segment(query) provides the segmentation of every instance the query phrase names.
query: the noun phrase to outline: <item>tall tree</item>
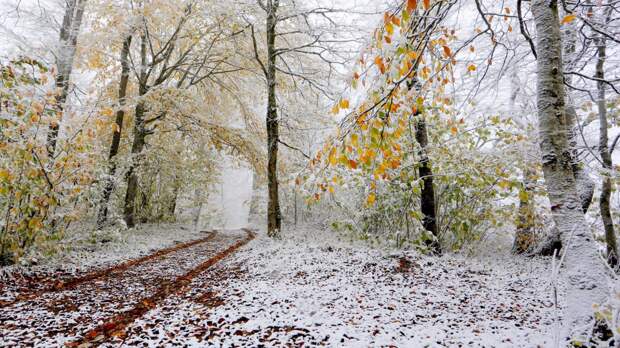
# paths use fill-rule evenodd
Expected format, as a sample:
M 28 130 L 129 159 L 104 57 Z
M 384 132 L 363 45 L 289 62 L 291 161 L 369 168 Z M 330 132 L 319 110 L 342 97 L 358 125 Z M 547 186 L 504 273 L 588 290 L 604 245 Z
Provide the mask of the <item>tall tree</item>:
M 66 0 L 65 12 L 60 30 L 60 34 L 58 52 L 56 52 L 56 64 L 57 68 L 55 84 L 58 90 L 56 97 L 56 106 L 59 119 L 54 121 L 50 124 L 47 136 L 47 151 L 50 158 L 54 157 L 63 112 L 65 108 L 65 103 L 69 93 L 70 83 L 77 43 L 79 33 L 86 4 L 86 0 Z
M 587 226 L 578 195 L 572 167 L 573 161 L 571 154 L 569 140 L 566 130 L 568 122 L 566 113 L 565 92 L 563 81 L 562 42 L 557 0 L 538 0 L 532 3 L 532 11 L 535 21 L 537 36 L 537 102 L 539 125 L 539 138 L 542 154 L 542 162 L 545 180 L 551 203 L 552 214 L 560 232 L 564 248 L 566 265 L 564 271 L 567 288 L 567 305 L 565 309 L 563 333 L 566 338 L 581 334 L 580 330 L 587 326 L 593 317 L 592 305 L 603 301 L 605 297 L 605 267 L 600 261 L 595 242 Z
M 573 163 L 572 167 L 583 212 L 586 213 L 593 199 L 595 182 L 590 178 L 585 161 L 581 158 L 577 144 L 582 132 L 579 118 L 575 107 L 573 98 L 571 96 L 571 89 L 567 89 L 566 94 L 566 107 L 567 129 L 569 137 L 569 145 L 572 153 Z M 577 33 L 573 23 L 565 23 L 565 28 L 562 34 L 563 44 L 563 52 L 566 61 L 564 63 L 565 67 L 563 71 L 571 71 L 573 66 L 577 63 L 576 55 L 577 37 Z M 564 76 L 566 84 L 572 86 L 572 75 L 569 74 Z
M 615 231 L 610 206 L 610 200 L 612 189 L 612 180 L 610 176 L 612 169 L 612 159 L 611 152 L 608 145 L 608 127 L 606 97 L 606 91 L 605 72 L 604 65 L 607 58 L 606 51 L 606 38 L 599 34 L 595 41 L 596 45 L 597 59 L 596 63 L 595 74 L 597 89 L 597 103 L 599 123 L 599 152 L 601 157 L 603 170 L 599 206 L 599 208 L 605 232 L 605 236 L 607 247 L 607 259 L 610 266 L 616 267 L 618 263 L 618 252 Z M 610 6 L 607 11 L 607 24 L 610 20 L 612 7 Z
M 118 92 L 118 111 L 117 109 L 114 125 L 114 129 L 108 157 L 108 176 L 104 185 L 102 197 L 97 218 L 97 225 L 100 229 L 105 222 L 108 214 L 108 205 L 114 186 L 114 178 L 117 168 L 117 164 L 115 160 L 119 150 L 122 131 L 125 114 L 125 107 L 130 68 L 129 56 L 131 45 L 132 35 L 128 35 L 123 42 L 120 58 L 121 66 L 121 75 Z
M 266 109 L 267 148 L 268 152 L 267 167 L 268 201 L 267 211 L 268 235 L 272 237 L 279 236 L 282 222 L 279 193 L 278 166 L 278 148 L 280 144 L 299 152 L 299 149 L 282 140 L 280 132 L 282 108 L 278 103 L 278 94 L 279 76 L 290 78 L 295 88 L 301 91 L 305 87 L 331 99 L 328 89 L 330 78 L 335 74 L 334 65 L 343 63 L 332 54 L 335 44 L 348 42 L 335 40 L 328 31 L 319 25 L 321 18 L 333 26 L 336 22 L 328 16 L 337 11 L 333 9 L 319 6 L 315 7 L 309 2 L 303 6 L 294 0 L 283 4 L 280 0 L 257 0 L 258 6 L 264 14 L 264 45 L 260 45 L 257 39 L 259 28 L 254 19 L 246 18 L 251 30 L 253 57 L 260 68 L 267 88 Z M 322 75 L 322 70 L 313 59 L 329 67 L 329 73 Z M 279 13 L 279 9 L 286 9 L 284 13 Z M 303 98 L 308 98 L 301 92 Z
M 134 117 L 133 140 L 131 150 L 132 161 L 129 169 L 126 175 L 127 179 L 127 188 L 124 203 L 124 216 L 125 222 L 129 228 L 136 226 L 134 217 L 135 211 L 135 202 L 138 191 L 138 175 L 136 171 L 139 161 L 139 157 L 146 143 L 145 141 L 147 133 L 145 126 L 145 102 L 142 98 L 148 91 L 149 86 L 147 84 L 148 79 L 147 70 L 147 42 L 146 35 L 142 34 L 140 38 L 140 63 L 138 75 L 138 98 L 140 98 L 135 106 Z
M 268 234 L 273 237 L 279 235 L 281 228 L 281 212 L 279 199 L 277 167 L 278 155 L 279 133 L 279 126 L 277 110 L 276 91 L 276 49 L 275 45 L 277 18 L 277 12 L 279 5 L 279 0 L 266 0 L 266 3 L 261 5 L 267 14 L 266 21 L 267 63 L 263 68 L 267 85 L 267 107 L 266 120 L 268 152 L 267 178 L 268 180 Z

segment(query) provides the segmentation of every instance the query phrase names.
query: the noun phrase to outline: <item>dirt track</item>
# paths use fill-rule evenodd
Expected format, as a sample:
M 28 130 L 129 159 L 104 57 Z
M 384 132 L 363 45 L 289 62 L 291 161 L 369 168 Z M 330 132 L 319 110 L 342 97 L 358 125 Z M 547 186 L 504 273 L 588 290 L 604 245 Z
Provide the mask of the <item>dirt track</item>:
M 184 292 L 192 279 L 254 238 L 254 234 L 248 230 L 243 231 L 213 232 L 204 238 L 161 250 L 144 257 L 128 261 L 107 269 L 91 272 L 76 278 L 50 284 L 41 289 L 20 294 L 14 301 L 4 303 L 0 308 L 0 330 L 2 338 L 0 346 L 78 346 L 84 343 L 98 345 L 112 338 L 125 338 L 125 327 L 156 306 L 170 294 Z

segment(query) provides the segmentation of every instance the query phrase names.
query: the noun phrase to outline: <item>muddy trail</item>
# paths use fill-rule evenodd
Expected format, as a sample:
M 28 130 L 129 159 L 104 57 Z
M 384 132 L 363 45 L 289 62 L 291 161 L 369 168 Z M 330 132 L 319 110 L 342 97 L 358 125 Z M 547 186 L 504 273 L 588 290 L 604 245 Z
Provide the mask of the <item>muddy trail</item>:
M 181 294 L 187 290 L 191 280 L 254 238 L 254 233 L 248 230 L 211 232 L 205 238 L 163 249 L 144 257 L 128 261 L 107 269 L 94 271 L 75 278 L 54 282 L 34 291 L 28 291 L 15 297 L 12 301 L 4 302 L 0 308 L 0 331 L 2 335 L 0 347 L 27 346 L 95 346 L 114 338 L 126 338 L 125 328 L 153 308 L 157 306 L 167 297 L 173 294 Z

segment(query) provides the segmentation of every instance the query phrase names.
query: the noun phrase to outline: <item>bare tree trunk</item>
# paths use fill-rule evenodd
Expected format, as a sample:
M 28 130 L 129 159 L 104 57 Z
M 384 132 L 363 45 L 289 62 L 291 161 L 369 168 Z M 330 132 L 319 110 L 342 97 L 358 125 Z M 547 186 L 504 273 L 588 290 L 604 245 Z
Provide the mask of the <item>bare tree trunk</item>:
M 144 119 L 145 108 L 144 101 L 139 100 L 135 108 L 134 127 L 133 129 L 134 137 L 131 150 L 131 164 L 127 174 L 127 188 L 124 205 L 124 218 L 127 225 L 130 228 L 135 226 L 135 205 L 138 188 L 138 176 L 136 171 L 140 163 L 140 155 L 145 145 L 146 132 L 145 128 Z M 141 68 L 139 86 L 139 97 L 145 96 L 148 88 L 146 79 L 147 79 L 145 68 L 147 63 L 146 60 L 147 49 L 146 44 L 146 38 L 143 34 L 141 37 L 141 45 L 140 49 L 141 59 Z
M 59 119 L 58 121 L 54 121 L 50 124 L 47 136 L 47 153 L 50 158 L 54 158 L 59 131 L 66 100 L 69 93 L 70 81 L 75 54 L 76 50 L 77 40 L 85 8 L 86 0 L 66 0 L 66 7 L 62 25 L 60 30 L 59 49 L 57 53 L 56 62 L 57 69 L 55 85 L 58 90 L 56 98 L 56 107 Z
M 140 100 L 136 106 L 135 113 L 134 138 L 131 150 L 132 162 L 127 173 L 127 189 L 125 197 L 124 210 L 124 216 L 126 224 L 130 228 L 135 226 L 135 203 L 138 190 L 138 177 L 137 170 L 139 166 L 139 157 L 145 145 L 144 118 L 144 103 Z
M 277 111 L 276 90 L 276 53 L 275 48 L 276 26 L 277 21 L 276 14 L 279 4 L 279 0 L 267 0 L 267 16 L 266 25 L 267 47 L 267 69 L 268 99 L 266 120 L 268 151 L 268 164 L 267 168 L 268 190 L 268 235 L 272 237 L 278 237 L 281 229 L 281 214 L 279 200 L 277 168 L 277 163 L 279 136 L 279 128 Z
M 612 184 L 610 176 L 612 168 L 612 157 L 608 147 L 608 124 L 607 119 L 604 65 L 606 58 L 606 40 L 600 36 L 596 41 L 598 46 L 597 51 L 598 55 L 595 76 L 598 80 L 597 84 L 598 98 L 597 102 L 599 121 L 599 150 L 603 165 L 602 182 L 599 207 L 604 227 L 607 246 L 607 259 L 610 266 L 616 267 L 618 263 L 618 256 L 617 243 L 610 208 L 610 198 L 612 190 Z
M 428 137 L 426 123 L 421 114 L 420 114 L 416 123 L 416 129 L 415 134 L 416 140 L 420 146 L 419 157 L 420 155 L 419 171 L 419 175 L 423 183 L 420 197 L 421 211 L 423 215 L 423 227 L 432 234 L 435 239 L 426 243 L 432 253 L 437 254 L 441 254 L 441 248 L 439 242 L 439 235 L 436 216 L 436 207 L 433 180 L 433 174 L 430 165 L 430 161 L 426 149 L 428 145 Z
M 125 112 L 124 110 L 127 88 L 129 77 L 129 53 L 131 45 L 132 37 L 131 35 L 124 40 L 121 55 L 121 77 L 119 85 L 119 108 L 116 113 L 115 124 L 116 126 L 114 130 L 108 158 L 109 163 L 108 174 L 103 191 L 102 199 L 100 205 L 97 220 L 97 227 L 101 229 L 107 218 L 109 200 L 114 187 L 114 177 L 116 173 L 117 166 L 115 159 L 119 149 Z
M 606 292 L 605 285 L 606 280 L 605 267 L 600 261 L 595 242 L 588 228 L 576 188 L 575 179 L 572 167 L 573 162 L 567 132 L 567 121 L 563 80 L 562 50 L 557 0 L 535 0 L 532 5 L 532 12 L 536 23 L 538 59 L 537 88 L 537 102 L 542 163 L 547 189 L 551 203 L 552 214 L 560 232 L 565 254 L 565 268 L 563 273 L 566 286 L 567 305 L 564 311 L 563 336 L 567 338 L 581 335 L 593 318 L 592 304 L 604 301 Z

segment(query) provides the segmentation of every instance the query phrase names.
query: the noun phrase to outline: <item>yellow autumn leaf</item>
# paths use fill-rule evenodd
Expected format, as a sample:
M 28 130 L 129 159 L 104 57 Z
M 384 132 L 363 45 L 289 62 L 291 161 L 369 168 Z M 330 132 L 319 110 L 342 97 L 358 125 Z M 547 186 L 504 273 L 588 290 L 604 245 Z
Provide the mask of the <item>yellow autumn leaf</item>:
M 576 19 L 576 15 L 572 14 L 568 14 L 570 15 L 566 15 L 561 21 L 561 25 L 570 23 Z
M 348 109 L 349 107 L 349 101 L 346 99 L 341 99 L 339 105 L 341 109 Z
M 330 151 L 328 159 L 329 163 L 333 166 L 337 164 L 336 148 L 332 148 Z
M 118 124 L 116 123 L 112 123 L 111 128 L 112 126 L 112 130 L 114 133 L 118 133 L 120 132 L 120 128 Z
M 450 131 L 452 135 L 456 135 L 458 131 L 458 128 L 456 126 L 452 126 L 450 129 Z
M 393 36 L 394 31 L 393 24 L 390 22 L 385 25 L 386 32 L 391 36 L 392 34 Z
M 331 110 L 331 112 L 333 115 L 337 115 L 338 114 L 340 110 L 338 104 L 335 104 Z
M 376 195 L 374 193 L 370 193 L 367 198 L 367 201 L 368 205 L 374 205 L 374 204 L 376 200 Z
M 498 182 L 498 187 L 499 185 L 502 189 L 506 189 L 510 188 L 510 182 L 506 180 L 502 180 Z
M 107 107 L 103 109 L 102 108 L 101 113 L 103 115 L 109 117 L 113 116 L 114 112 L 112 108 Z
M 471 65 L 468 65 L 467 70 L 471 72 L 476 71 L 477 67 L 473 64 L 469 64 Z
M 0 181 L 8 181 L 8 180 L 10 177 L 10 172 L 6 169 L 0 169 Z

